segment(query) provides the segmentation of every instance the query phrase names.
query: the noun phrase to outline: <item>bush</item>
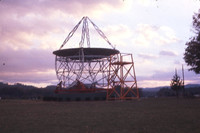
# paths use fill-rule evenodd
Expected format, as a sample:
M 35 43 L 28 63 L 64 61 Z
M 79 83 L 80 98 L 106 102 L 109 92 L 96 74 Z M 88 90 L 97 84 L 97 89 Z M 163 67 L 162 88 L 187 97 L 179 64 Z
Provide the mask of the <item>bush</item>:
M 81 98 L 80 97 L 76 97 L 75 101 L 81 101 Z

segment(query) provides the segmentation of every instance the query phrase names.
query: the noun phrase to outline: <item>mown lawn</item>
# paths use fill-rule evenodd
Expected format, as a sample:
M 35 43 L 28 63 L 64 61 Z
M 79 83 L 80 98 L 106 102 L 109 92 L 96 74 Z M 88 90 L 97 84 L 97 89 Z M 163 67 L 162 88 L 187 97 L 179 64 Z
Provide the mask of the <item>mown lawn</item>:
M 159 98 L 155 99 L 144 99 L 128 101 L 90 101 L 68 102 L 50 102 L 27 100 L 0 100 L 0 133 L 200 133 L 200 99 L 192 99 L 162 98 L 164 99 Z

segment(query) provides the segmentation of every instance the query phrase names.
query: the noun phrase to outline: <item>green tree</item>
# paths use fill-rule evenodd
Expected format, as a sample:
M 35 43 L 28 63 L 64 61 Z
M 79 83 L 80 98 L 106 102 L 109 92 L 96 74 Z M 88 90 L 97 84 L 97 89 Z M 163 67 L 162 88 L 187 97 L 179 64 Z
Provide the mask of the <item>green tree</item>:
M 183 87 L 183 83 L 181 79 L 180 80 L 180 76 L 178 76 L 176 69 L 175 71 L 175 76 L 174 74 L 172 81 L 171 79 L 171 84 L 170 84 L 172 91 L 173 89 L 176 93 L 177 98 L 179 93 L 179 92 Z
M 199 12 L 194 14 L 193 17 L 193 25 L 195 36 L 191 38 L 189 42 L 186 43 L 187 47 L 185 50 L 184 57 L 184 59 L 188 66 L 192 66 L 190 67 L 192 68 L 188 69 L 193 71 L 197 74 L 200 74 L 200 10 L 199 8 Z

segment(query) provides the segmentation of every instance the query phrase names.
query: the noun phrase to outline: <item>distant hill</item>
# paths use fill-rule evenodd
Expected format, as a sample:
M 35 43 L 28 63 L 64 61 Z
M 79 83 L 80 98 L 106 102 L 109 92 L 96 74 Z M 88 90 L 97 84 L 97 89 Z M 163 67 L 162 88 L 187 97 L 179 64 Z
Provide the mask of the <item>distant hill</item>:
M 142 97 L 157 97 L 162 95 L 163 96 L 173 96 L 175 95 L 173 90 L 171 90 L 170 86 L 161 86 L 163 87 L 158 87 L 146 88 L 142 88 Z M 196 94 L 200 94 L 200 84 L 188 84 L 186 85 L 185 86 L 185 90 L 187 94 L 187 95 L 191 96 Z
M 52 96 L 56 95 L 54 93 L 55 86 L 48 86 L 44 88 L 39 88 L 34 86 L 21 84 L 19 83 L 15 83 L 17 84 L 12 85 L 5 83 L 0 82 L 0 97 L 4 99 L 4 98 L 7 99 L 7 98 L 10 99 L 24 99 L 37 98 L 41 98 L 45 96 Z
M 143 88 L 143 90 L 148 91 L 158 91 L 162 88 L 171 88 L 168 86 L 161 86 L 159 87 L 151 87 Z
M 13 85 L 8 85 L 10 84 L 0 82 L 0 96 L 3 100 L 3 98 L 7 99 L 30 99 L 35 98 L 37 99 L 47 97 L 61 97 L 59 96 L 66 97 L 67 95 L 68 99 L 70 96 L 71 100 L 73 96 L 74 100 L 76 97 L 81 97 L 84 95 L 82 94 L 71 94 L 65 95 L 67 94 L 59 95 L 54 93 L 54 91 L 56 88 L 56 86 L 52 85 L 42 88 L 34 87 L 36 86 L 25 85 L 18 83 L 17 83 Z M 168 96 L 174 96 L 174 91 L 170 89 L 170 86 L 162 86 L 160 87 L 142 88 L 139 89 L 140 93 L 140 97 L 149 97 Z M 185 86 L 185 90 L 187 94 L 188 95 L 192 96 L 198 94 L 200 94 L 200 84 L 188 84 L 186 85 Z M 93 97 L 94 100 L 96 94 L 84 94 L 86 98 L 84 99 L 88 99 L 92 97 Z M 106 93 L 101 96 L 103 98 L 103 100 L 106 95 Z
M 200 84 L 189 84 L 185 85 L 185 88 L 195 88 L 200 87 Z
M 150 87 L 144 88 L 142 89 L 145 91 L 154 91 L 154 92 L 158 91 L 163 88 L 169 88 L 170 90 L 170 86 L 162 86 L 158 87 L 154 87 L 148 88 Z M 200 84 L 188 84 L 184 86 L 186 87 L 184 88 L 200 88 Z

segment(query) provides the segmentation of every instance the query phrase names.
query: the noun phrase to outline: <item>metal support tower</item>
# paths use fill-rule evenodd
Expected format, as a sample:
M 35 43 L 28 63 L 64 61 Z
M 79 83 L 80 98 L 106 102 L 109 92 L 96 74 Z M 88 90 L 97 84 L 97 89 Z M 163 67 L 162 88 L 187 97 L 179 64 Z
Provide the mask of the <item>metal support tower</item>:
M 119 100 L 128 99 L 138 99 L 139 97 L 139 91 L 137 86 L 137 82 L 135 72 L 133 59 L 132 54 L 123 54 L 119 53 L 121 54 L 114 55 L 110 57 L 109 69 L 108 82 L 107 96 L 107 100 L 112 100 L 121 99 Z
M 78 23 L 72 30 L 68 35 L 61 46 L 60 47 L 61 50 L 64 46 L 74 34 L 78 28 L 81 23 L 83 22 L 82 30 L 81 41 L 80 40 L 79 45 L 80 49 L 82 46 L 83 48 L 85 37 L 87 41 L 87 46 L 90 47 L 90 38 L 89 33 L 88 22 L 90 22 L 93 26 L 94 28 L 103 39 L 114 49 L 116 48 L 110 43 L 110 42 L 104 33 L 100 30 L 98 26 L 93 23 L 87 16 L 86 16 L 82 18 Z
M 71 60 L 67 57 L 63 57 L 57 56 L 56 59 L 56 71 L 57 77 L 59 80 L 60 83 L 62 80 L 62 87 L 66 88 L 73 84 L 73 82 L 77 79 L 82 82 L 86 84 L 94 84 L 97 86 L 102 87 L 106 87 L 107 85 L 107 76 L 109 64 L 109 61 L 105 58 L 100 59 L 86 60 L 83 62 L 80 60 Z
M 56 93 L 71 92 L 76 92 L 80 93 L 85 92 L 87 93 L 92 92 L 107 92 L 107 100 L 118 99 L 135 99 L 139 98 L 139 92 L 137 86 L 137 82 L 135 72 L 133 59 L 132 54 L 123 54 L 119 52 L 121 51 L 116 50 L 114 46 L 110 42 L 103 32 L 87 17 L 83 17 L 79 22 L 72 30 L 68 35 L 60 47 L 60 49 L 53 52 L 56 56 L 55 61 L 55 67 L 56 73 L 59 83 L 55 91 Z M 98 33 L 113 49 L 103 48 L 91 48 L 89 32 L 89 24 L 91 24 Z M 78 48 L 74 48 L 62 49 L 74 34 L 78 28 L 82 24 L 82 31 L 81 40 Z M 87 42 L 87 47 L 84 47 L 84 43 L 85 39 Z
M 112 55 L 118 53 L 119 53 L 119 51 L 115 49 L 103 32 L 86 16 L 84 16 L 72 30 L 68 35 L 62 44 L 59 49 L 52 53 L 56 55 L 55 60 L 55 68 L 57 77 L 59 81 L 59 83 L 57 87 L 57 92 L 66 91 L 64 92 L 71 91 L 92 92 L 95 90 L 102 90 L 106 91 L 107 85 L 107 78 L 108 72 L 109 62 L 108 58 Z M 112 49 L 104 48 L 91 48 L 90 41 L 89 28 L 89 24 L 91 24 L 100 36 L 101 37 L 112 47 Z M 62 49 L 68 42 L 70 39 L 74 34 L 81 24 L 82 24 L 82 30 L 81 39 L 79 43 L 79 47 L 78 48 L 74 48 Z M 72 87 L 75 85 L 80 82 L 83 83 L 85 86 L 81 88 L 77 89 L 73 89 L 76 87 Z M 86 41 L 87 43 L 87 47 L 84 47 L 84 42 Z

